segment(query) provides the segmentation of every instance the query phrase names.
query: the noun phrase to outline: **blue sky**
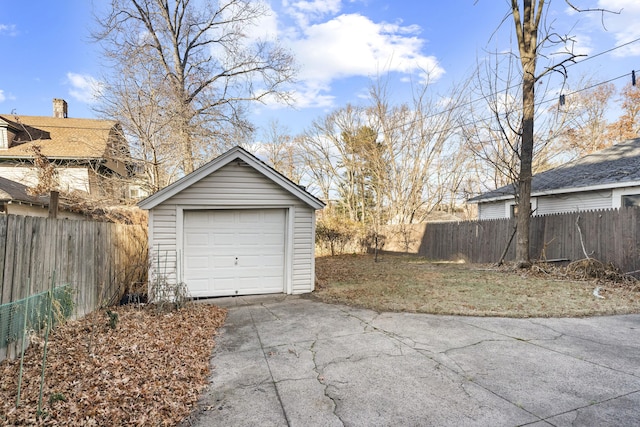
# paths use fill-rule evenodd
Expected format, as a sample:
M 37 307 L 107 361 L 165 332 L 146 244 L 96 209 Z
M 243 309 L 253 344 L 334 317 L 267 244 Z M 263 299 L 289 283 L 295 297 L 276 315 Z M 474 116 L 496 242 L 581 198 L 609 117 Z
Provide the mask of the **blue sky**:
M 299 68 L 298 83 L 293 89 L 296 95 L 295 108 L 272 104 L 251 108 L 250 120 L 262 127 L 275 118 L 292 132 L 300 132 L 314 120 L 347 103 L 364 103 L 368 87 L 377 74 L 385 75 L 395 102 L 409 101 L 411 86 L 424 80 L 426 69 L 434 91 L 446 97 L 450 86 L 467 78 L 488 50 L 508 51 L 512 38 L 512 22 L 510 18 L 498 29 L 509 8 L 507 0 L 392 0 L 272 0 L 267 4 L 272 12 L 255 30 L 277 37 L 295 55 Z M 3 4 L 0 19 L 0 47 L 4 58 L 0 73 L 0 112 L 48 116 L 52 114 L 52 98 L 67 99 L 70 117 L 95 117 L 92 94 L 101 73 L 98 47 L 89 41 L 89 32 L 93 25 L 92 2 L 85 0 L 43 0 L 21 1 L 0 0 Z M 574 4 L 585 7 L 599 7 L 622 12 L 618 14 L 572 13 L 563 0 L 553 0 L 549 9 L 548 19 L 558 31 L 575 37 L 577 50 L 592 56 L 640 37 L 640 0 L 573 0 Z M 569 85 L 586 76 L 600 82 L 640 69 L 640 42 L 633 43 L 572 67 L 569 73 Z M 104 6 L 107 2 L 94 2 Z

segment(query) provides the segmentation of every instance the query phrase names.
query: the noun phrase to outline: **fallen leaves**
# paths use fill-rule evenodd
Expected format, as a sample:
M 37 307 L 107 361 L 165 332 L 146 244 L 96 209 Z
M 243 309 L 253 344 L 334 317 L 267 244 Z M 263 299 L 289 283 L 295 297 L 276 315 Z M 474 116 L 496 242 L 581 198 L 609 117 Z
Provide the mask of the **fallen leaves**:
M 0 425 L 85 425 L 139 425 L 174 426 L 190 413 L 207 381 L 209 362 L 217 329 L 222 326 L 226 317 L 226 310 L 207 304 L 192 304 L 177 311 L 159 315 L 150 308 L 139 308 L 124 306 L 111 310 L 118 318 L 115 328 L 111 327 L 113 316 L 108 316 L 104 310 L 97 311 L 80 320 L 69 322 L 56 328 L 49 338 L 44 390 L 42 402 L 42 413 L 37 414 L 43 343 L 32 344 L 25 354 L 20 405 L 15 407 L 19 372 L 19 360 L 0 362 Z

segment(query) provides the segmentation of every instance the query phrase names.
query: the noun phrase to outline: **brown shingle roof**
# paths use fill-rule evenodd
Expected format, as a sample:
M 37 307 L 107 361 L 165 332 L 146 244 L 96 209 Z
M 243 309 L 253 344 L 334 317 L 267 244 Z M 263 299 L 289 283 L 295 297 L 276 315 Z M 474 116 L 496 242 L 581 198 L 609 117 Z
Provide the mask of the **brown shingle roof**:
M 36 145 L 40 146 L 42 154 L 50 158 L 63 158 L 96 159 L 110 157 L 108 151 L 110 139 L 116 137 L 117 130 L 115 121 L 91 119 L 61 118 L 34 116 L 27 116 L 5 115 L 0 114 L 0 119 L 6 121 L 11 127 L 20 131 L 9 148 L 4 150 L 0 150 L 0 157 L 18 158 L 33 157 L 32 147 Z

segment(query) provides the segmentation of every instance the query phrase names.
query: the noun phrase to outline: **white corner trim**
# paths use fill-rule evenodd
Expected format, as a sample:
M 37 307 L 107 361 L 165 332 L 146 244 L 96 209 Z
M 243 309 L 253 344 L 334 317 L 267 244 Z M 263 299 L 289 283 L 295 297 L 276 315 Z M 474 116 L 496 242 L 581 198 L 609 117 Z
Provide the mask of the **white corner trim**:
M 183 272 L 184 258 L 183 260 L 184 248 L 184 210 L 182 206 L 177 206 L 176 209 L 176 279 L 179 284 L 184 282 Z
M 310 290 L 313 292 L 315 289 L 316 278 L 315 267 L 315 246 L 316 224 L 316 212 L 314 209 L 312 212 L 312 228 L 311 256 L 310 262 L 311 268 L 311 275 L 310 279 L 311 281 L 310 286 Z
M 294 234 L 295 212 L 295 206 L 290 206 L 286 211 L 286 222 L 285 245 L 285 269 L 284 273 L 285 287 L 285 294 L 293 294 L 293 279 L 292 275 L 293 269 L 293 261 L 294 243 L 295 239 Z

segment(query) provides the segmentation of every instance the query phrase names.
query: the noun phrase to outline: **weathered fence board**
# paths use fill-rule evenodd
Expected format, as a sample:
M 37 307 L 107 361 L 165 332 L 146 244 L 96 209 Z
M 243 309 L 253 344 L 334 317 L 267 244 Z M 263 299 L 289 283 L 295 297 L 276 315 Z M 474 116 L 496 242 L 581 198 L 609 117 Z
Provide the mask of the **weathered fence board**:
M 605 263 L 612 263 L 625 272 L 635 272 L 640 270 L 640 209 L 633 208 L 616 209 L 536 216 L 531 218 L 530 233 L 530 253 L 532 258 L 536 260 L 566 259 L 571 261 L 586 258 L 585 254 Z M 515 219 L 436 223 L 418 224 L 388 227 L 383 231 L 386 237 L 385 250 L 391 251 L 415 253 L 433 259 L 447 260 L 462 258 L 474 263 L 492 263 L 498 261 L 508 242 L 514 227 Z M 510 246 L 505 259 L 515 260 L 515 238 Z M 412 245 L 404 244 L 409 236 L 421 243 Z
M 12 302 L 49 289 L 55 273 L 55 285 L 72 285 L 75 299 L 74 315 L 82 316 L 103 304 L 110 302 L 124 290 L 129 289 L 131 282 L 145 281 L 148 263 L 146 227 L 88 221 L 64 220 L 8 215 L 0 215 L 0 304 Z M 15 349 L 8 349 L 5 343 L 0 343 L 0 360 L 13 353 Z

